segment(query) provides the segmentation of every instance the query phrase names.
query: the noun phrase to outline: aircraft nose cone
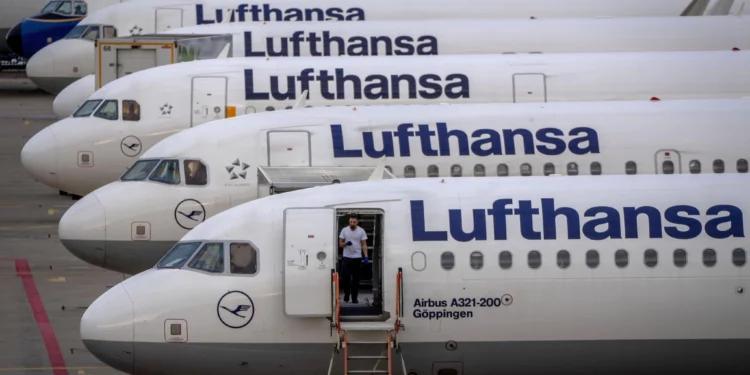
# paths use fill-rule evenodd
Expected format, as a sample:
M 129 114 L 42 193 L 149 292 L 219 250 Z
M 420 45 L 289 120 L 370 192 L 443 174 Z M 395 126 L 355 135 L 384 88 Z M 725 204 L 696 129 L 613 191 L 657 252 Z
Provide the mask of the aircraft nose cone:
M 122 282 L 121 282 L 103 294 L 91 304 L 81 318 L 80 327 L 80 335 L 85 346 L 97 359 L 114 368 L 129 374 L 133 374 L 134 358 L 134 304 Z
M 36 180 L 54 188 L 58 188 L 57 167 L 57 143 L 52 131 L 48 128 L 45 128 L 32 137 L 24 146 L 21 152 L 21 162 L 24 167 Z
M 105 257 L 106 211 L 94 192 L 85 196 L 69 208 L 60 220 L 58 230 L 59 238 L 66 249 L 81 260 L 99 267 L 104 267 Z
M 22 26 L 23 24 L 19 23 L 12 27 L 9 31 L 6 36 L 6 42 L 10 50 L 19 56 L 23 56 Z
M 56 94 L 60 92 L 62 88 L 58 90 L 55 84 L 54 78 L 55 76 L 55 62 L 54 55 L 51 51 L 53 46 L 47 46 L 36 53 L 27 61 L 26 68 L 26 74 L 29 79 L 41 89 L 49 93 Z

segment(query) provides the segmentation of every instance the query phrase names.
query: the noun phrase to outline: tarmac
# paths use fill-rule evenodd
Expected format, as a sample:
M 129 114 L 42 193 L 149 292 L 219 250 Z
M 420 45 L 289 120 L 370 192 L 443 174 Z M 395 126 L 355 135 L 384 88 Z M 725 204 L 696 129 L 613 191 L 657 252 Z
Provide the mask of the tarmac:
M 57 119 L 52 113 L 53 96 L 39 91 L 26 79 L 0 77 L 0 269 L 0 375 L 105 375 L 124 374 L 101 363 L 85 349 L 79 334 L 80 319 L 88 305 L 108 289 L 124 279 L 124 275 L 92 266 L 73 256 L 60 243 L 57 234 L 58 220 L 74 202 L 69 196 L 62 196 L 55 190 L 35 181 L 20 164 L 20 153 L 25 141 Z

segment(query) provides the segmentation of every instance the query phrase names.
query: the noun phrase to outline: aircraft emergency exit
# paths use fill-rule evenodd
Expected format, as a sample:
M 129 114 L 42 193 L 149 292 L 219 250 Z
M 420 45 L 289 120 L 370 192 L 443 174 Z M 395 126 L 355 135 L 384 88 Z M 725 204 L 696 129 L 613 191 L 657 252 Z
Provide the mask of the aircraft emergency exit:
M 118 283 L 91 304 L 81 318 L 81 337 L 87 349 L 101 361 L 129 374 L 245 374 L 249 369 L 264 374 L 324 374 L 369 373 L 430 375 L 449 374 L 633 374 L 646 373 L 747 374 L 750 370 L 745 354 L 750 341 L 747 250 L 750 174 L 688 175 L 673 176 L 651 175 L 403 179 L 347 183 L 302 190 L 256 200 L 222 212 L 189 232 L 152 268 Z M 370 304 L 342 303 L 337 251 L 338 234 L 352 214 L 370 222 L 373 298 Z
M 742 97 L 750 95 L 750 51 L 683 52 L 552 54 L 347 57 L 310 57 L 266 59 L 244 58 L 194 61 L 158 67 L 137 72 L 109 83 L 93 94 L 72 117 L 61 120 L 42 130 L 28 141 L 21 153 L 22 164 L 38 181 L 62 191 L 81 196 L 120 177 L 138 156 L 158 141 L 176 132 L 211 121 L 239 114 L 290 108 L 307 92 L 306 104 L 310 106 L 339 105 L 376 105 L 499 102 L 568 102 L 572 101 L 673 99 Z
M 502 104 L 471 104 L 310 108 L 258 114 L 212 122 L 168 137 L 146 151 L 121 178 L 92 192 L 73 205 L 60 220 L 58 234 L 63 245 L 78 258 L 100 267 L 134 275 L 154 265 L 187 231 L 228 208 L 266 196 L 338 181 L 344 183 L 366 179 L 379 164 L 396 178 L 578 175 L 699 174 L 748 173 L 750 134 L 745 127 L 750 114 L 750 99 L 708 99 L 699 100 Z
M 233 57 L 350 56 L 363 56 L 519 53 L 625 52 L 750 49 L 750 18 L 739 16 L 719 16 L 715 17 L 653 17 L 518 19 L 458 19 L 348 22 L 288 22 L 211 24 L 172 29 L 158 34 L 183 35 L 232 34 Z M 96 73 L 96 48 L 102 49 L 84 35 L 47 46 L 28 62 L 27 76 L 46 91 L 56 94 L 81 77 Z M 74 102 L 79 106 L 98 86 L 91 85 L 84 91 L 65 90 L 65 96 L 73 95 L 81 99 Z M 123 71 L 140 70 L 142 58 L 137 60 L 138 67 L 123 58 L 118 64 Z M 59 117 L 68 117 L 77 107 L 55 110 Z

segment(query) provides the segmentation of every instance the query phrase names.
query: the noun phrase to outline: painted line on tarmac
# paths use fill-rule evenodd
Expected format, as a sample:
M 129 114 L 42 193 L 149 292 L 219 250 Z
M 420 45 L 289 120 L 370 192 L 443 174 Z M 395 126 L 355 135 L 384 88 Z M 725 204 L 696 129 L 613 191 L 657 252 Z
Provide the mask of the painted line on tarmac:
M 76 371 L 90 370 L 101 369 L 107 369 L 112 370 L 112 367 L 102 366 L 80 366 L 76 367 L 24 367 L 6 368 L 0 367 L 0 372 L 6 372 L 33 371 L 49 371 L 53 370 Z
M 27 297 L 47 351 L 54 375 L 68 375 L 63 357 L 51 323 L 46 313 L 42 300 L 35 283 L 29 263 L 26 259 L 15 259 L 15 266 L 17 276 L 21 277 Z

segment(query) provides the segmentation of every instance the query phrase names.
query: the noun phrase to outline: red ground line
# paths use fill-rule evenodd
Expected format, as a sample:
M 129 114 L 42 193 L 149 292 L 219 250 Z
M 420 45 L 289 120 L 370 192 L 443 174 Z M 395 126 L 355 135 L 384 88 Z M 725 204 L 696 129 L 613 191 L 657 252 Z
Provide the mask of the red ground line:
M 28 261 L 25 259 L 16 259 L 15 262 L 16 273 L 22 280 L 29 303 L 31 307 L 49 357 L 51 367 L 55 368 L 53 371 L 54 375 L 68 375 L 63 357 L 52 326 L 50 322 L 34 280 Z

